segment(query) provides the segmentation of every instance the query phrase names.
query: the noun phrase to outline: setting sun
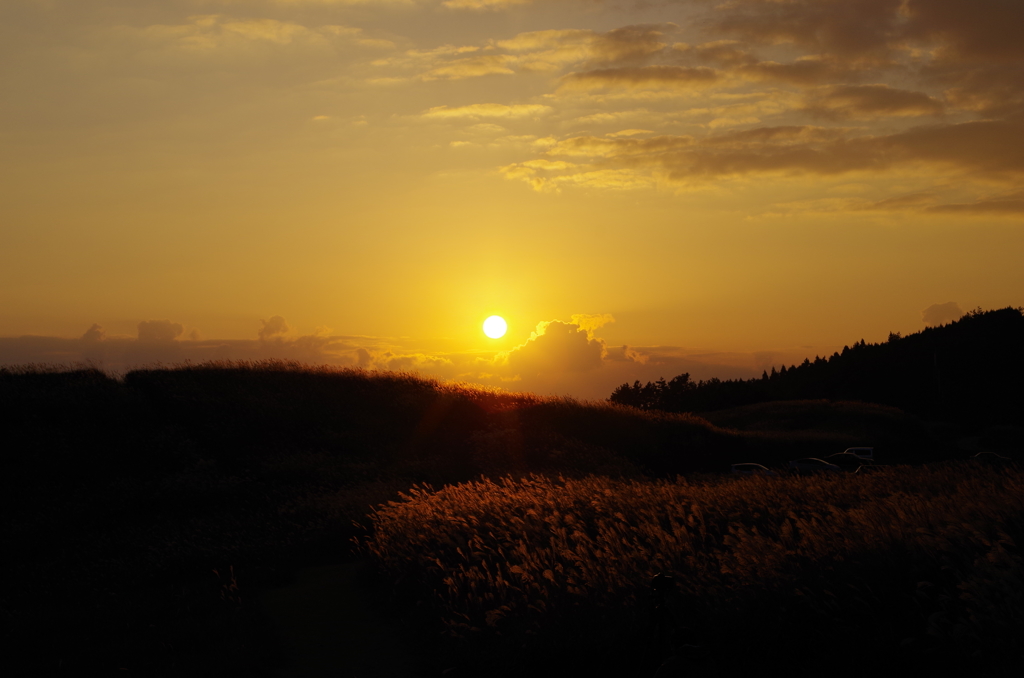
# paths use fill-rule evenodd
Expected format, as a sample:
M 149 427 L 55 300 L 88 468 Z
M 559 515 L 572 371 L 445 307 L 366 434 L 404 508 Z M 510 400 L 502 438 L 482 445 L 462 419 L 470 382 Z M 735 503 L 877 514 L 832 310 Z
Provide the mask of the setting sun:
M 732 0 L 728 2 L 543 0 L 0 0 L 0 140 L 0 370 L 9 365 L 83 363 L 116 374 L 151 364 L 272 359 L 372 370 L 399 370 L 490 387 L 603 400 L 619 386 L 689 374 L 693 381 L 749 379 L 834 354 L 855 341 L 879 342 L 959 320 L 968 310 L 1024 306 L 1024 44 L 1009 26 L 1024 25 L 1024 0 L 979 0 L 958 14 L 962 0 Z
M 486 336 L 490 338 L 495 339 L 503 337 L 507 330 L 507 323 L 502 317 L 495 315 L 487 318 L 483 324 L 483 330 Z
M 3 599 L 4 665 L 85 675 L 93 664 L 131 673 L 178 674 L 181 666 L 238 666 L 237 674 L 418 676 L 448 667 L 463 676 L 748 674 L 781 664 L 792 674 L 953 674 L 1002 676 L 1022 662 L 1024 494 L 1024 45 L 1022 0 L 0 0 L 0 405 L 5 449 L 24 451 L 2 467 L 0 494 L 18 509 L 4 516 L 4 566 L 19 590 Z M 871 639 L 838 654 L 863 627 Z

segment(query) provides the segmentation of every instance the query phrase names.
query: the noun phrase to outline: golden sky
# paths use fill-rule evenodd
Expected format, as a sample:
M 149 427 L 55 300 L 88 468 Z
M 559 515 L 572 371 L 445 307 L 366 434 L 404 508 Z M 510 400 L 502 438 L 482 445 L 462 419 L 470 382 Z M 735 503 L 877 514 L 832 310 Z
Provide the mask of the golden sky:
M 0 362 L 93 360 L 113 368 L 155 360 L 277 357 L 396 369 L 527 390 L 606 398 L 617 383 L 677 375 L 746 377 L 775 366 L 954 319 L 964 310 L 1024 305 L 1024 3 L 1016 0 L 3 0 L 0 17 Z M 510 321 L 505 339 L 488 340 L 479 326 L 492 313 Z

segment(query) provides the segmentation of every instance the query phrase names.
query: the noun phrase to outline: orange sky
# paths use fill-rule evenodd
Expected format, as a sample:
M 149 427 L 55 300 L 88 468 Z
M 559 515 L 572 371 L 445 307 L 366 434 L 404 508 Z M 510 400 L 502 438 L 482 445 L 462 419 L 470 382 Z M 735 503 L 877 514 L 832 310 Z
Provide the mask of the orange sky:
M 1024 305 L 1024 5 L 1017 0 L 734 0 L 617 0 L 5 0 L 0 15 L 0 363 L 93 361 L 115 370 L 156 360 L 281 357 L 424 373 L 516 389 L 604 398 L 617 383 L 689 372 L 698 377 L 747 377 L 770 367 L 954 319 L 965 309 Z M 479 325 L 491 313 L 506 316 L 511 328 L 503 340 L 486 339 Z

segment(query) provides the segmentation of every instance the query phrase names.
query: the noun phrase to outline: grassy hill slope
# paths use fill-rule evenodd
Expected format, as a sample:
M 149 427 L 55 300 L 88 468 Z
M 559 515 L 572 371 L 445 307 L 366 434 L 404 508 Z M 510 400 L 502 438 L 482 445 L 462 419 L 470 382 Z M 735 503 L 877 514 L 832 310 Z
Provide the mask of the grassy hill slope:
M 349 557 L 350 539 L 371 528 L 370 510 L 420 482 L 439 487 L 488 476 L 585 478 L 594 475 L 629 480 L 724 471 L 731 461 L 778 461 L 854 444 L 873 444 L 875 432 L 914 430 L 914 420 L 889 409 L 845 403 L 779 403 L 702 417 L 634 409 L 613 404 L 494 391 L 396 373 L 375 373 L 268 362 L 192 365 L 131 371 L 119 380 L 92 369 L 0 368 L 0 411 L 5 412 L 0 537 L 5 581 L 18 583 L 0 592 L 5 636 L 17 650 L 7 663 L 33 674 L 69 667 L 80 673 L 89 668 L 111 671 L 124 667 L 152 675 L 275 675 L 275 641 L 251 603 L 253 592 L 287 578 L 297 566 Z M 706 475 L 710 484 L 729 480 Z

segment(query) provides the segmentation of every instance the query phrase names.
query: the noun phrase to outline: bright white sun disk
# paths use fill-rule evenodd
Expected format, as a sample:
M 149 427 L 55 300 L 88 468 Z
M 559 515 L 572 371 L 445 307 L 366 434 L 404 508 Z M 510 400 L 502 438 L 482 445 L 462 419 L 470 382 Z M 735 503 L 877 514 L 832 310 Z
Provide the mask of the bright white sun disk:
M 504 336 L 507 330 L 507 323 L 502 317 L 495 315 L 487 318 L 483 324 L 483 330 L 486 336 L 496 339 Z

